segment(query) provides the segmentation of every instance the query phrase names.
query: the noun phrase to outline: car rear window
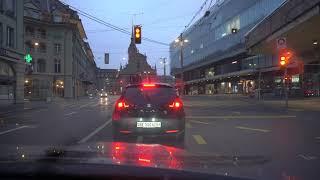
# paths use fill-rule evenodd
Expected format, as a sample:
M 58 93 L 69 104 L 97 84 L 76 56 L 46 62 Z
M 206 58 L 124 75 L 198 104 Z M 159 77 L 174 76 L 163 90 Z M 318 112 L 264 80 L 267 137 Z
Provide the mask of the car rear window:
M 160 105 L 163 104 L 168 103 L 174 99 L 177 95 L 175 89 L 171 87 L 167 86 L 159 86 L 148 88 L 150 87 L 146 88 L 139 86 L 135 86 L 137 87 L 128 87 L 125 92 L 124 95 L 125 99 L 130 103 L 135 103 L 133 104 L 141 105 L 149 103 Z

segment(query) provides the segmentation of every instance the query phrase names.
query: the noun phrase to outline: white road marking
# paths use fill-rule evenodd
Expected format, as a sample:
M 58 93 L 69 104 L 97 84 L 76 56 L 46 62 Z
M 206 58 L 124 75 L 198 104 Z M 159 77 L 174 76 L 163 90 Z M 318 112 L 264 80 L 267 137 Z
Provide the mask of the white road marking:
M 293 115 L 289 116 L 291 115 L 245 115 L 241 116 L 236 115 L 232 116 L 187 116 L 187 119 L 270 119 L 291 118 L 295 118 L 297 117 Z
M 245 127 L 241 126 L 237 126 L 236 128 L 244 130 L 249 130 L 253 131 L 264 132 L 265 133 L 270 132 L 270 130 L 260 129 Z
M 0 131 L 0 135 L 3 135 L 17 130 L 25 128 L 29 128 L 29 126 L 22 126 L 20 127 L 19 127 L 12 129 L 1 132 Z
M 203 121 L 190 120 L 190 122 L 201 124 L 210 125 L 210 123 L 202 122 Z
M 111 118 L 110 120 L 106 122 L 97 128 L 92 132 L 88 135 L 79 141 L 78 140 L 79 145 L 81 143 L 85 143 L 87 141 L 96 134 L 104 128 L 111 123 Z
M 65 116 L 69 116 L 77 113 L 78 112 L 70 112 L 72 113 L 65 114 Z
M 311 156 L 299 154 L 298 157 L 300 157 L 304 159 L 305 160 L 309 160 L 307 161 L 311 160 L 314 160 L 318 158 L 314 156 Z

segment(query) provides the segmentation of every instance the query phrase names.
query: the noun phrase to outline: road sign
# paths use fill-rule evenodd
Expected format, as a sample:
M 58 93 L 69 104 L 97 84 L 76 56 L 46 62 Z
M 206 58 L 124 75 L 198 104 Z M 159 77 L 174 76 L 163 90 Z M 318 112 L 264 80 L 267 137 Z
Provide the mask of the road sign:
M 105 64 L 109 64 L 109 53 L 105 53 Z
M 282 37 L 281 37 L 277 39 L 277 49 L 281 50 L 282 49 L 286 49 L 287 47 L 286 38 Z

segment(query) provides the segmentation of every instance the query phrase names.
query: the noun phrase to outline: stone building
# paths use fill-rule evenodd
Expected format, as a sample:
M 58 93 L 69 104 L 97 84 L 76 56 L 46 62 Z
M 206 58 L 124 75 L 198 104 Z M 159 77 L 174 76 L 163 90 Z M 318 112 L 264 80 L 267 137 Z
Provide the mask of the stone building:
M 146 55 L 139 53 L 139 50 L 137 49 L 133 35 L 132 35 L 130 44 L 128 50 L 128 63 L 124 68 L 120 67 L 119 77 L 119 81 L 121 85 L 121 87 L 125 87 L 126 85 L 134 83 L 138 83 L 147 79 L 153 79 L 156 75 L 156 67 L 153 68 L 148 64 Z
M 24 73 L 25 65 L 23 59 L 23 1 L 17 0 L 1 0 L 0 3 L 0 104 L 17 103 L 23 103 L 24 99 L 23 93 Z
M 30 54 L 33 58 L 32 65 L 33 73 L 26 73 L 25 82 L 25 97 L 32 99 L 45 99 L 53 97 L 75 98 L 86 95 L 87 91 L 91 89 L 95 89 L 96 79 L 95 73 L 96 67 L 93 54 L 89 45 L 86 41 L 87 37 L 82 23 L 76 11 L 71 10 L 69 7 L 56 0 L 24 0 L 24 17 L 25 47 L 25 54 Z

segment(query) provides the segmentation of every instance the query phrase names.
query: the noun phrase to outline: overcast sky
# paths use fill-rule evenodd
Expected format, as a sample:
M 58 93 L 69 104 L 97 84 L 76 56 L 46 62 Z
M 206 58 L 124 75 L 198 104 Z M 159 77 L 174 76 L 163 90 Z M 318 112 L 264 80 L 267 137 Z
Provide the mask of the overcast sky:
M 130 30 L 132 22 L 133 14 L 142 14 L 136 16 L 133 23 L 142 25 L 142 35 L 151 39 L 167 43 L 173 41 L 179 34 L 195 13 L 200 7 L 204 0 L 63 0 L 64 2 L 99 18 L 114 25 Z M 112 31 L 107 27 L 81 16 L 81 18 L 88 36 L 88 40 L 95 56 L 96 60 L 97 66 L 101 68 L 119 68 L 120 62 L 124 65 L 127 63 L 127 49 L 129 45 L 130 37 L 117 31 Z M 163 74 L 163 67 L 160 63 L 159 57 L 165 57 L 169 58 L 169 47 L 151 43 L 144 40 L 141 45 L 136 45 L 141 53 L 146 53 L 150 65 L 154 66 L 155 62 L 157 65 L 158 74 Z M 104 62 L 104 52 L 110 52 L 110 64 L 105 66 Z

